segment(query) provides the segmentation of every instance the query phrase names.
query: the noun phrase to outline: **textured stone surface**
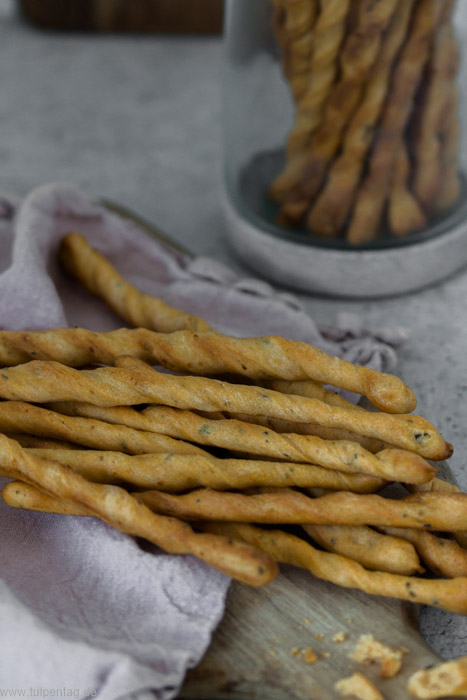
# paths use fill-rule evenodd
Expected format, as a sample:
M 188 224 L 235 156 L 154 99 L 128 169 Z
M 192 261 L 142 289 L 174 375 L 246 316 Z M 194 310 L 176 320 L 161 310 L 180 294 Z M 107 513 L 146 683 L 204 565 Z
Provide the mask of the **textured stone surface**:
M 40 183 L 55 181 L 70 182 L 131 207 L 194 252 L 213 256 L 244 272 L 225 242 L 219 194 L 221 159 L 220 128 L 221 49 L 219 39 L 63 35 L 38 32 L 2 12 L 5 2 L 0 5 L 0 168 L 0 189 L 21 195 Z M 344 310 L 360 314 L 368 327 L 403 325 L 411 330 L 411 338 L 400 354 L 399 374 L 413 387 L 419 398 L 419 412 L 435 423 L 455 446 L 452 468 L 462 487 L 467 490 L 467 329 L 466 316 L 467 276 L 464 272 L 443 285 L 401 298 L 372 302 L 348 302 L 300 296 L 315 319 L 330 324 L 336 311 Z M 426 611 L 422 626 L 430 642 L 447 656 L 467 653 L 467 628 L 460 618 Z

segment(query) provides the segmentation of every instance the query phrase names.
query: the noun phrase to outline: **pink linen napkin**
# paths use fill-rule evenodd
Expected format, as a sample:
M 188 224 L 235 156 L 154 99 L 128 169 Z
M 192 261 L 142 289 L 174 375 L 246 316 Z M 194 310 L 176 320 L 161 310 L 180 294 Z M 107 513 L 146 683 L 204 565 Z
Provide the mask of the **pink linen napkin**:
M 37 697 L 57 696 L 68 697 L 98 697 L 102 700 L 147 696 L 168 700 L 176 695 L 186 670 L 199 662 L 223 613 L 229 579 L 193 557 L 170 556 L 122 534 L 98 520 L 28 513 L 9 508 L 0 502 L 0 640 L 0 690 L 15 689 Z M 384 329 L 375 333 L 365 331 L 356 317 L 342 314 L 333 328 L 319 328 L 292 295 L 274 290 L 267 282 L 237 277 L 229 268 L 208 258 L 187 256 L 149 237 L 136 223 L 112 213 L 74 186 L 52 185 L 38 188 L 23 199 L 0 196 L 0 327 L 7 329 L 36 329 L 77 325 L 106 331 L 124 325 L 104 305 L 63 274 L 55 261 L 59 237 L 71 230 L 82 232 L 134 285 L 174 306 L 207 319 L 217 329 L 239 336 L 275 334 L 310 342 L 351 361 L 384 370 L 393 368 L 396 360 L 395 348 L 406 339 L 403 329 Z

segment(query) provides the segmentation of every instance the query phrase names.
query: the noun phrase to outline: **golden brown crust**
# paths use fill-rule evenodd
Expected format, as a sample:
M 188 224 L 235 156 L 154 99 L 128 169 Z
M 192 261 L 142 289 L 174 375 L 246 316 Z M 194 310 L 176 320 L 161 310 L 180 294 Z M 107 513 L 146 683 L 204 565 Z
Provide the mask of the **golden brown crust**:
M 412 111 L 415 94 L 423 76 L 423 69 L 428 59 L 437 25 L 441 4 L 436 0 L 419 0 L 416 6 L 409 36 L 401 52 L 394 69 L 391 87 L 383 115 L 378 135 L 371 155 L 368 174 L 359 188 L 350 224 L 347 233 L 347 239 L 354 244 L 361 244 L 375 237 L 379 231 L 384 205 L 388 197 L 395 156 L 395 148 L 400 141 Z
M 217 459 L 209 455 L 178 455 L 173 453 L 130 455 L 109 451 L 46 449 L 32 449 L 31 453 L 41 457 L 55 460 L 69 467 L 91 481 L 102 483 L 128 483 L 143 488 L 174 492 L 179 492 L 203 486 L 219 490 L 238 489 L 266 486 L 284 487 L 293 485 L 301 487 L 320 487 L 335 490 L 343 489 L 364 493 L 370 493 L 381 488 L 384 483 L 379 479 L 356 474 L 350 475 L 308 464 L 238 459 Z
M 383 571 L 403 575 L 410 575 L 423 572 L 418 556 L 413 546 L 397 536 L 383 535 L 366 526 L 311 525 L 302 525 L 306 533 L 322 547 L 328 551 L 343 555 L 358 562 L 367 569 Z
M 411 412 L 417 406 L 414 394 L 399 378 L 342 360 L 306 343 L 273 336 L 261 338 L 236 338 L 213 333 L 200 334 L 187 330 L 164 334 L 159 334 L 140 328 L 98 333 L 84 329 L 63 329 L 29 332 L 0 331 L 0 364 L 13 365 L 35 359 L 50 359 L 72 366 L 82 366 L 95 362 L 112 366 L 119 355 L 126 354 L 181 372 L 210 375 L 226 372 L 259 380 L 275 378 L 294 381 L 308 379 L 334 385 L 366 396 L 380 410 L 397 413 Z
M 467 614 L 467 578 L 451 579 L 422 579 L 381 572 L 368 571 L 359 564 L 343 556 L 317 550 L 308 543 L 294 535 L 278 530 L 265 530 L 248 524 L 203 522 L 201 526 L 208 531 L 243 540 L 256 547 L 261 548 L 277 561 L 307 569 L 316 577 L 344 587 L 358 589 L 372 595 L 378 595 L 431 605 L 461 614 Z
M 169 518 L 155 514 L 120 487 L 91 483 L 71 470 L 51 460 L 44 460 L 25 451 L 19 444 L 0 434 L 0 461 L 5 468 L 13 470 L 32 485 L 57 499 L 76 503 L 115 528 L 132 535 L 142 537 L 171 553 L 191 553 L 225 573 L 253 585 L 263 585 L 273 579 L 277 573 L 277 565 L 266 555 L 254 548 L 239 548 L 225 538 L 211 537 L 195 533 L 188 525 L 174 518 Z
M 80 233 L 69 233 L 61 239 L 59 255 L 61 263 L 68 273 L 75 277 L 92 293 L 104 300 L 115 313 L 132 325 L 169 333 L 185 327 L 199 332 L 212 330 L 208 323 L 201 318 L 182 313 L 166 304 L 161 300 L 142 293 L 124 279 L 100 253 L 92 248 Z
M 136 358 L 122 357 L 117 360 L 118 367 L 106 367 L 89 370 L 75 370 L 55 362 L 35 361 L 3 370 L 0 382 L 0 396 L 5 399 L 44 403 L 56 401 L 79 401 L 105 407 L 146 403 L 161 403 L 172 407 L 205 411 L 228 411 L 253 415 L 267 415 L 300 423 L 314 422 L 329 427 L 351 430 L 360 434 L 392 442 L 396 446 L 413 451 L 429 459 L 446 459 L 452 452 L 452 448 L 429 422 L 418 416 L 384 414 L 332 407 L 318 400 L 283 394 L 254 386 L 234 385 L 202 377 L 183 377 L 160 373 Z
M 299 492 L 283 489 L 271 492 L 248 495 L 239 493 L 219 492 L 208 489 L 199 489 L 187 494 L 177 495 L 146 491 L 143 501 L 160 512 L 189 520 L 207 520 L 293 524 L 350 525 L 369 525 L 449 531 L 467 530 L 467 494 L 427 494 L 410 496 L 397 500 L 385 498 L 374 494 L 364 495 L 341 491 L 316 498 L 310 498 Z
M 287 148 L 287 164 L 283 172 L 276 178 L 269 191 L 271 198 L 277 201 L 282 201 L 289 191 L 300 179 L 304 161 L 300 151 L 303 146 L 308 144 L 311 137 L 321 122 L 325 104 L 338 72 L 338 57 L 346 27 L 346 20 L 350 5 L 350 0 L 330 0 L 325 4 L 321 3 L 321 10 L 313 29 L 313 42 L 308 74 L 297 74 L 288 77 L 297 105 L 296 122 L 289 136 Z
M 445 538 L 439 537 L 429 532 L 407 528 L 393 528 L 383 527 L 382 531 L 393 536 L 401 538 L 413 544 L 421 559 L 428 569 L 437 575 L 452 578 L 462 576 L 467 578 L 467 550 L 463 549 L 457 542 Z
M 65 416 L 50 410 L 22 402 L 1 401 L 0 406 L 0 432 L 15 432 L 19 430 L 40 437 L 69 441 L 97 449 L 115 450 L 126 453 L 135 454 L 169 452 L 180 454 L 207 454 L 201 448 L 186 442 L 175 440 L 167 436 L 133 429 L 122 425 L 111 425 L 102 421 L 86 418 Z
M 343 229 L 362 175 L 366 156 L 371 146 L 373 138 L 389 87 L 391 70 L 398 53 L 406 37 L 415 0 L 402 0 L 398 4 L 382 43 L 382 48 L 365 88 L 362 100 L 345 132 L 342 151 L 331 166 L 327 181 L 313 205 L 308 218 L 308 224 L 313 233 L 324 236 L 337 236 Z
M 381 48 L 382 36 L 390 21 L 399 0 L 381 0 L 377 3 L 370 0 L 359 0 L 355 27 L 351 28 L 345 40 L 339 57 L 340 71 L 339 79 L 332 89 L 326 106 L 321 125 L 313 136 L 307 149 L 306 156 L 299 183 L 282 205 L 280 216 L 282 221 L 297 223 L 297 213 L 304 214 L 320 188 L 330 162 L 337 152 L 342 142 L 342 134 L 359 103 L 362 95 L 365 82 L 373 66 Z M 292 207 L 287 206 L 290 199 Z
M 420 482 L 431 480 L 434 468 L 414 453 L 396 449 L 383 450 L 374 455 L 366 450 L 357 442 L 324 440 L 320 437 L 278 432 L 250 423 L 230 418 L 211 419 L 190 411 L 161 406 L 151 406 L 141 411 L 126 407 L 104 408 L 80 403 L 51 404 L 54 410 L 73 416 L 82 416 L 121 425 L 126 425 L 138 430 L 151 431 L 178 439 L 226 449 L 233 451 L 270 457 L 275 459 L 314 464 L 348 473 L 358 473 L 367 474 L 391 481 Z

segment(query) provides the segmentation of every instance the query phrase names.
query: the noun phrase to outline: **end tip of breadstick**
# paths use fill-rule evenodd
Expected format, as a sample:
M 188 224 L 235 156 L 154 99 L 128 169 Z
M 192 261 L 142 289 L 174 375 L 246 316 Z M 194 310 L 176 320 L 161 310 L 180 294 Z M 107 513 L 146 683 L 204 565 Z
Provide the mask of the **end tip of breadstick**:
M 376 408 L 387 413 L 398 414 L 407 414 L 412 412 L 416 408 L 417 400 L 413 391 L 399 378 L 393 375 L 372 371 L 367 374 L 365 381 L 365 393 L 367 397 Z
M 88 246 L 88 244 L 85 238 L 82 234 L 75 232 L 69 232 L 62 237 L 60 241 L 58 254 L 60 263 L 68 272 L 71 264 L 71 259 L 73 252 L 77 245 L 82 247 L 83 245 Z

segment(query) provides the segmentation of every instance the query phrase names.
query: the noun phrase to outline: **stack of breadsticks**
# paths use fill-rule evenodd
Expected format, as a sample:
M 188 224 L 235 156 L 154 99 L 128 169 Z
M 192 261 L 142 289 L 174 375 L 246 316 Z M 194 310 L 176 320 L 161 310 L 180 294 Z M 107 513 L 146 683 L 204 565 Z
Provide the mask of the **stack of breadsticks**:
M 194 554 L 230 576 L 253 585 L 264 585 L 276 575 L 278 562 L 306 567 L 316 576 L 339 585 L 467 613 L 467 495 L 435 476 L 436 470 L 428 460 L 448 459 L 453 449 L 427 420 L 411 413 L 416 403 L 413 393 L 399 378 L 329 356 L 306 343 L 271 337 L 238 339 L 218 333 L 203 320 L 180 312 L 132 287 L 80 234 L 69 234 L 61 241 L 60 260 L 66 270 L 134 327 L 101 334 L 80 328 L 25 332 L 0 331 L 0 475 L 13 480 L 3 487 L 2 497 L 9 506 L 80 516 L 96 516 L 127 533 L 145 538 L 169 552 Z M 365 395 L 376 409 L 371 412 L 348 402 L 323 385 L 332 385 Z M 396 500 L 377 493 L 393 481 L 401 484 L 402 497 Z M 155 370 L 154 365 L 172 370 L 172 374 Z
M 459 136 L 457 75 L 459 59 L 452 19 L 455 0 L 329 0 L 272 0 L 274 7 L 274 27 L 282 52 L 284 74 L 290 85 L 296 109 L 296 120 L 288 138 L 285 167 L 270 186 L 269 196 L 280 205 L 278 220 L 283 224 L 295 227 L 304 224 L 311 233 L 324 237 L 345 237 L 351 244 L 360 245 L 387 234 L 401 237 L 423 228 L 453 205 L 461 195 L 458 165 Z

